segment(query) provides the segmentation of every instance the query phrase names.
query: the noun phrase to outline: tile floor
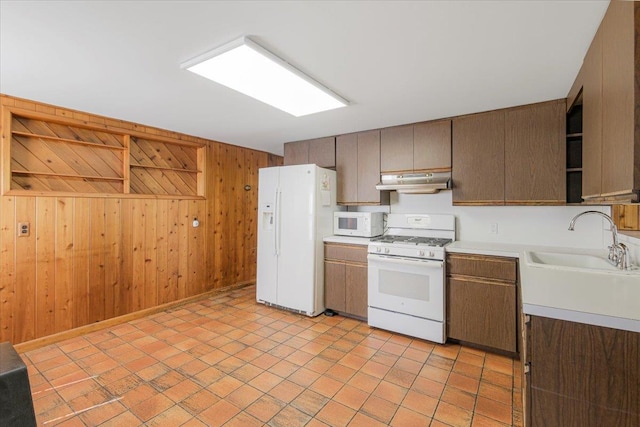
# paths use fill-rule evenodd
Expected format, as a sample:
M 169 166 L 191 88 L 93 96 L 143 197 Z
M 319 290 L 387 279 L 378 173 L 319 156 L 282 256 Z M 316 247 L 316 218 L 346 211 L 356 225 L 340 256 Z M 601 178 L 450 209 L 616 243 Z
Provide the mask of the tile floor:
M 511 359 L 456 345 L 439 345 L 371 328 L 366 323 L 338 316 L 310 318 L 255 304 L 255 287 L 250 286 L 144 318 L 25 353 L 23 357 L 28 366 L 37 420 L 42 426 L 218 426 L 384 426 L 487 426 L 522 425 L 519 364 Z

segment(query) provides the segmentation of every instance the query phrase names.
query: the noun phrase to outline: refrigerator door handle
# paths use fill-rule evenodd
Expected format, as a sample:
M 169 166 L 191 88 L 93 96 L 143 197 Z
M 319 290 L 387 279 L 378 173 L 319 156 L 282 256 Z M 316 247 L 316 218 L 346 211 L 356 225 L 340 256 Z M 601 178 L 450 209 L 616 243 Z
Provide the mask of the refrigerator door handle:
M 279 253 L 280 247 L 280 193 L 279 189 L 276 189 L 275 194 L 275 203 L 274 216 L 275 226 L 274 245 L 275 255 L 278 256 L 281 254 Z

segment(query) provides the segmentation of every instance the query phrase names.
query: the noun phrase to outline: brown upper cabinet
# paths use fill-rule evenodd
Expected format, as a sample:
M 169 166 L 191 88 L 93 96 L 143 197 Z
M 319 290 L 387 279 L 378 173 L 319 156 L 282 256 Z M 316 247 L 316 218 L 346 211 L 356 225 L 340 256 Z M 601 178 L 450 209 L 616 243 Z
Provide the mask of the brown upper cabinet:
M 453 119 L 452 156 L 453 204 L 504 205 L 504 161 L 505 135 L 504 130 L 505 118 L 504 109 L 491 112 L 471 115 Z
M 325 137 L 323 138 L 284 143 L 284 165 L 311 164 L 315 164 L 320 167 L 329 168 L 336 168 L 336 152 L 335 137 Z
M 636 54 L 635 50 L 636 38 L 640 39 L 635 30 L 640 28 L 640 16 L 634 17 L 640 10 L 640 5 L 634 2 L 612 1 L 603 21 L 602 78 L 602 130 L 603 134 L 602 167 L 602 196 L 637 193 L 633 196 L 636 202 L 640 188 L 640 129 L 635 128 L 640 122 L 636 117 L 635 104 L 640 98 L 640 87 L 635 86 L 635 77 L 640 77 L 640 73 L 636 67 Z
M 414 125 L 407 125 L 381 129 L 381 136 L 380 154 L 381 160 L 381 172 L 385 173 L 390 172 L 413 171 L 414 149 Z
M 451 120 L 441 120 L 437 121 L 427 122 L 381 129 L 381 173 L 403 172 L 444 171 L 451 171 Z
M 637 64 L 640 60 L 640 52 L 636 48 L 640 42 L 640 5 L 636 2 L 612 1 L 588 51 L 574 87 L 582 87 L 583 119 L 583 196 L 586 203 L 598 203 L 637 202 L 640 189 L 640 114 L 635 107 L 640 97 L 640 86 L 635 83 L 640 77 L 640 70 Z
M 379 182 L 380 178 L 380 130 L 375 130 L 339 136 L 336 139 L 337 203 L 345 205 L 389 205 L 389 191 L 378 191 L 375 187 Z
M 566 110 L 565 99 L 505 110 L 505 204 L 564 204 L 566 200 L 565 170 L 566 148 L 565 134 L 566 122 Z
M 453 203 L 459 205 L 511 205 L 564 204 L 566 199 L 565 194 L 565 100 L 555 100 L 546 102 L 454 118 L 452 143 L 453 159 L 452 175 L 453 181 Z
M 414 170 L 419 171 L 451 171 L 451 120 L 434 121 L 418 123 L 414 125 Z
M 582 84 L 583 119 L 582 194 L 582 199 L 590 199 L 598 197 L 602 192 L 602 100 L 602 32 L 599 28 L 586 55 L 581 72 Z

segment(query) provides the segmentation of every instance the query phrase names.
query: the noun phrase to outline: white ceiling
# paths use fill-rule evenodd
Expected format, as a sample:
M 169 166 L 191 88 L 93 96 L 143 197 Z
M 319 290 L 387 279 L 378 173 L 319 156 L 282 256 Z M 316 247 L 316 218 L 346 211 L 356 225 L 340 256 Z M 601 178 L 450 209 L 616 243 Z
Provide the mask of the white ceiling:
M 565 97 L 580 67 L 583 58 L 608 5 L 608 1 L 162 1 L 0 1 L 0 89 L 3 93 L 280 154 L 284 142 L 396 125 Z M 353 103 L 349 107 L 297 118 L 179 68 L 182 62 L 235 39 L 245 34 Z

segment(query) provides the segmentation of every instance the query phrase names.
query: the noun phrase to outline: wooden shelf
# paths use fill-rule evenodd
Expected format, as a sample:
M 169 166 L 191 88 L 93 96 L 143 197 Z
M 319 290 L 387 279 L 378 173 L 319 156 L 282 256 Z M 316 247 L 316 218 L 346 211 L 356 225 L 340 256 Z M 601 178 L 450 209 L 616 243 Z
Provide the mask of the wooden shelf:
M 151 169 L 164 170 L 168 170 L 178 172 L 196 173 L 200 173 L 203 171 L 198 170 L 188 169 L 176 168 L 157 166 L 149 166 L 137 164 L 130 163 L 130 167 L 142 168 Z
M 16 131 L 12 131 L 12 135 L 16 135 L 31 138 L 35 138 L 44 139 L 57 142 L 76 144 L 77 145 L 89 146 L 93 148 L 100 148 L 114 150 L 124 151 L 126 147 L 111 146 L 109 145 L 93 143 L 84 141 L 80 141 L 72 139 L 62 138 L 50 136 L 35 134 L 24 132 Z
M 27 175 L 31 175 L 44 176 L 66 178 L 76 178 L 96 180 L 113 181 L 124 181 L 124 177 L 116 177 L 96 176 L 90 175 L 70 174 L 52 173 L 44 172 L 40 172 L 20 170 L 12 170 L 11 172 L 14 174 Z
M 2 193 L 22 191 L 35 195 L 48 192 L 74 194 L 131 195 L 145 195 L 155 197 L 200 199 L 204 194 L 204 165 L 206 145 L 180 141 L 158 135 L 145 135 L 124 129 L 113 130 L 78 122 L 68 118 L 8 109 L 2 124 L 10 138 L 7 150 L 2 152 L 6 159 L 6 175 L 2 181 Z
M 582 170 L 583 162 L 582 158 L 583 152 L 583 130 L 582 117 L 583 113 L 582 106 L 577 105 L 567 113 L 566 120 L 567 125 L 566 136 L 566 200 L 567 204 L 580 204 L 582 201 Z
M 186 200 L 205 200 L 205 196 L 191 195 L 150 194 L 138 193 L 90 193 L 59 191 L 44 191 L 34 190 L 12 189 L 5 194 L 12 196 L 27 196 L 31 197 L 35 196 L 42 197 L 72 197 L 95 198 L 137 199 L 153 199 Z

